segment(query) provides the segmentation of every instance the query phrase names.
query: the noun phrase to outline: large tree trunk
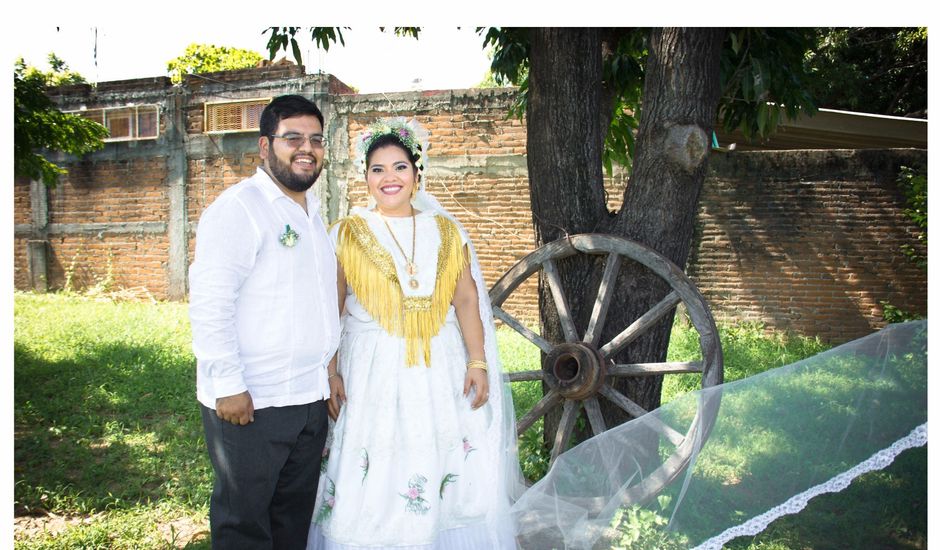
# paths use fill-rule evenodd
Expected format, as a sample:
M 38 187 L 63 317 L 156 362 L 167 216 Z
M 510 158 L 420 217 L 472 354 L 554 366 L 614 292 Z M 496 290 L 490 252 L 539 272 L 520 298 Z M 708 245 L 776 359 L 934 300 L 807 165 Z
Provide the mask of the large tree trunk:
M 537 28 L 532 30 L 530 57 L 529 90 L 527 104 L 527 160 L 534 229 L 538 246 L 574 234 L 598 231 L 598 225 L 608 220 L 604 191 L 602 156 L 607 117 L 600 115 L 603 101 L 601 43 L 598 29 Z M 558 263 L 559 273 L 571 314 L 580 330 L 584 331 L 591 306 L 590 301 L 577 299 L 590 291 L 590 276 L 595 269 L 594 262 L 578 256 Z M 544 280 L 539 280 L 540 331 L 549 341 L 563 342 L 564 338 L 552 296 Z M 560 411 L 556 410 L 545 417 L 545 441 L 548 446 L 560 419 Z
M 604 98 L 600 32 L 595 29 L 544 29 L 532 29 L 527 117 L 528 132 L 527 157 L 534 228 L 538 246 L 572 233 L 601 232 L 623 236 L 650 246 L 683 268 L 690 250 L 695 212 L 704 178 L 712 128 L 715 120 L 719 91 L 719 56 L 723 33 L 719 28 L 652 29 L 633 173 L 625 192 L 623 209 L 614 217 L 605 206 L 601 154 L 610 114 L 602 111 Z M 667 294 L 667 286 L 657 278 L 631 265 L 623 266 L 601 341 L 605 343 Z M 585 331 L 603 265 L 586 258 L 560 261 L 558 267 L 569 308 L 581 335 Z M 671 315 L 616 356 L 616 362 L 664 361 L 672 319 Z M 661 379 L 649 379 L 617 388 L 647 410 L 657 407 L 660 399 Z M 541 333 L 551 341 L 564 341 L 550 292 L 540 281 Z M 629 419 L 625 412 L 602 401 L 608 427 Z M 552 433 L 558 417 L 546 417 L 546 432 Z
M 692 241 L 695 215 L 707 168 L 707 162 L 720 92 L 719 71 L 720 52 L 724 30 L 711 28 L 666 28 L 652 30 L 642 100 L 642 108 L 632 174 L 626 187 L 622 209 L 614 221 L 611 232 L 639 242 L 655 249 L 681 268 L 685 268 Z M 668 293 L 668 287 L 659 278 L 628 264 L 621 272 L 618 288 L 623 305 L 615 310 L 621 322 L 608 321 L 608 330 L 616 331 L 647 311 Z M 652 362 L 665 360 L 673 317 L 669 315 L 620 354 L 616 362 Z M 619 389 L 648 411 L 659 405 L 662 379 L 657 376 Z M 625 414 L 617 408 L 611 423 L 626 420 Z M 616 332 L 601 337 L 611 338 Z

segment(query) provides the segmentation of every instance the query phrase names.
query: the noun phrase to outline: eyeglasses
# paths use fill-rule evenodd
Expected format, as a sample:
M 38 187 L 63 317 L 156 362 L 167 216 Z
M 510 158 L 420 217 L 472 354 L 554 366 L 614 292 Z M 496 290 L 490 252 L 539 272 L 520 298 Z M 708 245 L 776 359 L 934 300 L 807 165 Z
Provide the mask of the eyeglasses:
M 312 148 L 320 148 L 324 146 L 324 136 L 320 134 L 313 134 L 308 137 L 294 132 L 281 135 L 270 135 L 271 138 L 280 138 L 285 140 L 288 146 L 295 149 L 303 146 L 308 140 L 310 143 Z

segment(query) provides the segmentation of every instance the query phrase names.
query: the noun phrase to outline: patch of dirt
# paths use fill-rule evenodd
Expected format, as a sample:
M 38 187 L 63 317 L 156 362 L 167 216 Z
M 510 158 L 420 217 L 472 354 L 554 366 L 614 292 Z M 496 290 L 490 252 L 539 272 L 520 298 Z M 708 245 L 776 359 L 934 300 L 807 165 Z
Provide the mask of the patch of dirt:
M 93 524 L 105 515 L 101 513 L 88 516 L 62 516 L 44 511 L 39 511 L 29 515 L 15 515 L 14 520 L 14 540 L 19 541 L 29 540 L 39 535 L 54 536 L 67 530 L 85 524 Z M 186 517 L 183 517 L 160 523 L 157 527 L 162 539 L 175 548 L 183 548 L 192 542 L 208 538 L 209 534 L 208 520 L 199 521 Z
M 78 525 L 94 523 L 99 518 L 100 514 L 78 517 L 61 516 L 48 512 L 41 511 L 28 515 L 15 515 L 14 520 L 14 540 L 28 540 L 39 534 L 56 535 L 68 529 Z
M 161 523 L 158 527 L 163 539 L 172 543 L 174 548 L 182 548 L 191 542 L 209 538 L 209 531 L 208 520 L 200 521 L 196 521 L 191 518 L 183 517 L 171 521 L 166 523 Z

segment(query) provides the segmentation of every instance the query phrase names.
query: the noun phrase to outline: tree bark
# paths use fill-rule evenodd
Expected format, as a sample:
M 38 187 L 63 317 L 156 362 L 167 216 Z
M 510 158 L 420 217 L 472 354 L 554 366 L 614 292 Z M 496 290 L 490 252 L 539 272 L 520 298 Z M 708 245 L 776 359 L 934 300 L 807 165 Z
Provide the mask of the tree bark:
M 608 219 L 604 190 L 602 157 L 607 117 L 601 116 L 603 102 L 601 39 L 598 29 L 550 28 L 532 29 L 530 57 L 529 88 L 527 108 L 527 160 L 532 211 L 537 247 L 569 235 L 594 232 Z M 589 292 L 589 279 L 596 266 L 589 258 L 576 256 L 558 263 L 558 269 L 571 314 L 582 333 L 591 307 L 587 300 L 576 299 Z M 540 331 L 550 341 L 563 343 L 564 337 L 552 296 L 544 280 L 540 276 L 539 287 Z M 546 445 L 551 440 L 560 418 L 560 411 L 556 410 L 546 416 L 544 423 Z
M 712 28 L 665 28 L 652 30 L 644 84 L 641 116 L 637 137 L 633 171 L 625 190 L 623 206 L 613 223 L 610 232 L 644 244 L 656 250 L 684 270 L 692 242 L 695 216 L 707 168 L 707 162 L 720 92 L 720 52 L 725 30 Z M 614 336 L 619 329 L 647 311 L 668 293 L 668 286 L 657 277 L 634 265 L 626 265 L 621 271 L 617 289 L 622 305 L 604 327 L 612 332 L 601 337 L 603 341 Z M 673 318 L 670 314 L 616 357 L 617 362 L 652 362 L 665 360 Z M 655 377 L 617 387 L 648 411 L 660 404 L 662 378 Z M 607 422 L 614 424 L 627 420 L 628 416 L 618 409 L 609 408 L 612 418 Z
M 603 144 L 606 128 L 601 126 L 600 109 L 603 71 L 599 35 L 596 29 L 538 28 L 532 30 L 527 117 L 527 160 L 534 227 L 538 245 L 550 242 L 566 235 L 592 231 L 607 215 L 604 198 L 602 163 Z
M 540 28 L 532 31 L 527 118 L 529 184 L 537 246 L 577 233 L 600 232 L 626 237 L 648 245 L 684 268 L 691 245 L 694 219 L 704 178 L 719 95 L 719 55 L 724 32 L 718 28 L 652 29 L 633 173 L 625 190 L 623 208 L 615 217 L 606 207 L 601 156 L 610 114 L 603 111 L 605 104 L 600 30 Z M 668 286 L 651 274 L 630 264 L 622 267 L 614 300 L 600 341 L 609 340 L 665 296 Z M 577 256 L 559 262 L 557 266 L 575 325 L 582 336 L 586 328 L 604 263 Z M 672 315 L 614 357 L 617 362 L 664 361 L 672 321 Z M 648 411 L 660 405 L 661 378 L 623 384 L 617 388 Z M 539 299 L 542 335 L 556 343 L 564 340 L 550 291 L 540 280 Z M 608 427 L 630 419 L 627 414 L 601 399 Z M 546 417 L 546 433 L 557 423 L 557 415 Z

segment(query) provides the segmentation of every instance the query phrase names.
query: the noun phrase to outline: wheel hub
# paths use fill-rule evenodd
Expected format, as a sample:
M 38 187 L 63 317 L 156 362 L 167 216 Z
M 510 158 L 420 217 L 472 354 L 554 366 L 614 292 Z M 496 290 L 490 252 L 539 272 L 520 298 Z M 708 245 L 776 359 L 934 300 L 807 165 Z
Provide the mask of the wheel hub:
M 597 349 L 589 344 L 582 342 L 575 343 L 563 343 L 553 348 L 547 356 L 543 365 L 544 377 L 549 384 L 557 387 L 561 395 L 567 399 L 583 400 L 595 395 L 604 382 L 606 374 L 606 361 Z

